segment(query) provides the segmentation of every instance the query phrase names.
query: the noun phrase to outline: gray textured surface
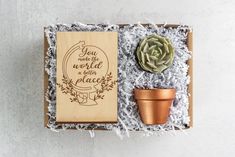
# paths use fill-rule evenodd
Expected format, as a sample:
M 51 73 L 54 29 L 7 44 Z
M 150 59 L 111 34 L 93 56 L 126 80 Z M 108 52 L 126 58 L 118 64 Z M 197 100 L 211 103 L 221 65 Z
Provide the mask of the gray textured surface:
M 235 137 L 234 133 L 235 127 L 234 105 L 235 75 L 234 68 L 235 30 L 235 3 L 230 0 L 210 0 L 206 1 L 201 0 L 195 1 L 182 0 L 180 5 L 177 1 L 170 2 L 169 0 L 158 2 L 154 0 L 150 1 L 151 5 L 143 1 L 128 0 L 128 5 L 125 0 L 116 1 L 106 0 L 68 1 L 24 0 L 0 0 L 0 106 L 0 157 L 7 156 L 11 157 L 16 156 L 23 157 L 34 156 L 95 156 L 162 156 L 229 156 L 235 153 Z M 160 137 L 142 138 L 136 133 L 130 138 L 121 141 L 115 134 L 107 132 L 97 132 L 95 139 L 91 139 L 87 133 L 70 131 L 55 133 L 43 128 L 43 96 L 42 92 L 43 76 L 43 26 L 58 22 L 70 23 L 76 21 L 87 23 L 99 23 L 105 21 L 109 21 L 113 23 L 125 23 L 146 22 L 148 18 L 157 23 L 167 22 L 172 23 L 185 23 L 193 26 L 194 30 L 194 106 L 194 128 L 187 131 L 188 135 L 178 132 L 176 136 L 165 135 Z

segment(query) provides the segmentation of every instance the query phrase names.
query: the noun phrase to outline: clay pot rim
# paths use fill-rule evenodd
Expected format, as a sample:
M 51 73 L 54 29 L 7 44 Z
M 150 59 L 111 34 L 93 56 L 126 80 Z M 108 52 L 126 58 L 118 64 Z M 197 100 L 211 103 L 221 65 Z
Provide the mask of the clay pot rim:
M 175 90 L 175 88 L 155 88 L 147 89 L 137 88 L 133 89 L 136 90 L 144 90 L 148 91 L 153 90 Z
M 135 90 L 134 88 L 134 95 L 136 100 L 150 100 L 148 101 L 155 100 L 171 100 L 175 98 L 176 93 L 176 89 L 174 88 L 160 88 L 144 89 L 140 89 L 136 88 Z

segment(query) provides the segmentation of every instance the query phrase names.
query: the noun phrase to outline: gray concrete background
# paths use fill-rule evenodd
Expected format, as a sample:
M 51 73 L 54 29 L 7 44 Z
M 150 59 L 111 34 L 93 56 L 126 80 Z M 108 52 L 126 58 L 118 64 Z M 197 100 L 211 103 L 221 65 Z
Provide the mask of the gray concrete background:
M 134 157 L 147 156 L 178 157 L 189 156 L 194 157 L 201 156 L 230 156 L 235 153 L 235 118 L 234 114 L 235 106 L 234 94 L 235 88 L 234 52 L 235 48 L 235 1 L 229 0 L 182 0 L 178 1 L 136 0 L 70 0 L 53 0 L 49 1 L 45 0 L 0 0 L 0 157 L 16 157 L 45 156 L 56 157 L 69 156 L 94 157 L 123 156 Z M 193 26 L 194 30 L 194 128 L 186 131 L 188 135 L 178 132 L 176 136 L 167 135 L 146 138 L 140 137 L 138 133 L 133 133 L 130 138 L 120 140 L 113 132 L 96 132 L 96 138 L 91 139 L 87 132 L 68 131 L 57 133 L 43 128 L 43 26 L 59 22 L 68 23 L 79 21 L 86 23 L 98 23 L 102 22 L 123 23 L 147 22 L 148 19 L 156 23 L 184 23 Z

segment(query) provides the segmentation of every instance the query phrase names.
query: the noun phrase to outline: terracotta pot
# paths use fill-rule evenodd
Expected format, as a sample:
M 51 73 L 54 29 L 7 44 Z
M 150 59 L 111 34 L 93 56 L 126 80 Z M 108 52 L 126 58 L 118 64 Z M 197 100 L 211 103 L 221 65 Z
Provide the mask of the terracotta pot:
M 137 102 L 141 118 L 143 122 L 144 123 L 149 125 L 158 124 L 162 124 L 166 123 L 169 115 L 169 111 L 172 103 L 175 98 L 176 90 L 172 88 L 168 89 L 160 89 L 154 88 L 156 89 L 135 89 L 134 91 L 134 95 Z

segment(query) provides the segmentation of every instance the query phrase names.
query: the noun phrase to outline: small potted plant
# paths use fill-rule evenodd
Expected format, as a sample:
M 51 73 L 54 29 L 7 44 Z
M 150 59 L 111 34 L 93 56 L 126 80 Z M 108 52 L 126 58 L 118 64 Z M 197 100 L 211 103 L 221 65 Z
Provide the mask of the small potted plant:
M 166 123 L 169 115 L 170 106 L 175 98 L 176 90 L 173 88 L 164 89 L 160 88 L 146 89 L 140 89 L 136 88 L 134 91 L 134 96 L 137 102 L 141 118 L 143 122 L 148 125 L 153 124 L 162 124 Z M 173 60 L 174 56 L 174 50 L 170 40 L 164 37 L 156 35 L 150 35 L 141 40 L 138 46 L 136 53 L 138 62 L 141 68 L 146 71 L 153 73 L 160 73 L 172 65 Z

